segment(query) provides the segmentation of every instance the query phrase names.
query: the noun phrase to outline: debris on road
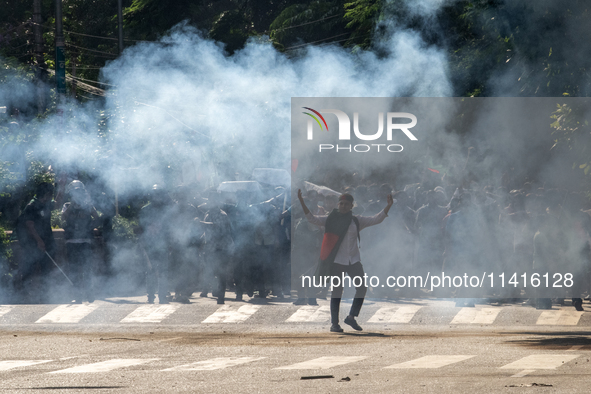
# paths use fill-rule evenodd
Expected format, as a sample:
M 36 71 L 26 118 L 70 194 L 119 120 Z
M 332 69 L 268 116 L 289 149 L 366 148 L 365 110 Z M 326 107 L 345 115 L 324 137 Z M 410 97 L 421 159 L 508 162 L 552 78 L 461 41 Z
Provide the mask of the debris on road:
M 316 375 L 314 376 L 303 376 L 302 375 L 301 380 L 320 379 L 325 379 L 334 378 L 334 376 L 332 375 Z
M 504 387 L 553 387 L 553 385 L 552 384 L 536 383 L 530 383 L 532 384 L 528 384 L 510 385 Z

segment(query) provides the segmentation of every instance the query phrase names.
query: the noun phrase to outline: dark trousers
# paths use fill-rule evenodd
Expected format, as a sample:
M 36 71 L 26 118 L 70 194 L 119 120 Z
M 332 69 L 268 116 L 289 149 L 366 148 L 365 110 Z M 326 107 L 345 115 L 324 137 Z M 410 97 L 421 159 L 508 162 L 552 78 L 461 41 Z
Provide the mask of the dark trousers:
M 215 249 L 209 256 L 211 263 L 214 268 L 214 273 L 217 278 L 217 297 L 218 301 L 223 301 L 225 297 L 225 293 L 227 288 L 227 281 L 229 273 L 229 268 L 231 263 L 230 256 L 225 250 L 219 249 Z
M 159 250 L 145 250 L 150 260 L 151 265 L 146 272 L 146 283 L 148 298 L 153 300 L 155 293 L 158 293 L 159 301 L 165 301 L 168 292 L 169 260 L 168 252 L 163 252 Z
M 361 262 L 350 265 L 344 265 L 333 263 L 331 267 L 331 276 L 336 276 L 342 279 L 344 273 L 348 274 L 353 283 L 353 278 L 358 277 L 362 278 L 361 286 L 356 286 L 356 291 L 352 305 L 349 314 L 355 317 L 358 316 L 364 300 L 367 290 L 367 288 L 363 282 L 364 271 Z M 330 308 L 331 312 L 331 324 L 338 324 L 339 320 L 339 312 L 341 299 L 343 291 L 343 283 L 338 287 L 333 287 L 332 291 Z
M 84 296 L 89 300 L 94 300 L 91 277 L 92 273 L 92 248 L 90 243 L 66 243 L 66 248 L 70 278 L 76 288 L 76 292 L 75 296 L 76 300 L 81 301 Z

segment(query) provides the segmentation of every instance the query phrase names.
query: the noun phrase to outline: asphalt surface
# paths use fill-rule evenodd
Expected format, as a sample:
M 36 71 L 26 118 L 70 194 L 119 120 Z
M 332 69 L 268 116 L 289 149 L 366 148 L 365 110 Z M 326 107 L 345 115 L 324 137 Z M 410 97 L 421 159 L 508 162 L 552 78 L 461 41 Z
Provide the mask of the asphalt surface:
M 218 305 L 215 299 L 194 297 L 191 304 L 146 305 L 144 296 L 98 300 L 91 304 L 0 305 L 0 391 L 35 393 L 111 392 L 117 393 L 198 392 L 216 393 L 341 392 L 372 393 L 463 393 L 486 392 L 526 393 L 535 392 L 588 393 L 591 376 L 591 304 L 584 302 L 585 312 L 576 312 L 572 306 L 555 304 L 552 310 L 545 311 L 518 304 L 478 304 L 473 308 L 458 308 L 453 300 L 367 300 L 358 319 L 364 330 L 359 332 L 342 323 L 345 333 L 329 333 L 328 300 L 318 300 L 319 306 L 295 306 L 290 299 L 247 299 L 239 303 L 228 298 L 225 305 Z M 351 300 L 344 300 L 340 317 L 345 318 Z

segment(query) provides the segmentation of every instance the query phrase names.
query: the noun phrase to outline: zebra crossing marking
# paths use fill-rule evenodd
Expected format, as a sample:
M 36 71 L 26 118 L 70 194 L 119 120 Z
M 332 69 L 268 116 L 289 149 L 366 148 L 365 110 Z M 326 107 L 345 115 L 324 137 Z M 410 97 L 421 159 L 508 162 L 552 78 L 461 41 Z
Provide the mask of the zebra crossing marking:
M 567 355 L 545 354 L 537 354 L 524 357 L 504 366 L 500 367 L 500 369 L 511 369 L 520 370 L 522 371 L 510 377 L 523 377 L 540 369 L 554 369 L 580 356 L 572 354 Z
M 500 308 L 480 308 L 482 309 L 470 308 L 464 307 L 458 312 L 450 324 L 493 324 L 501 310 Z
M 367 356 L 329 356 L 325 357 L 322 357 L 286 366 L 275 368 L 281 370 L 290 370 L 313 369 L 327 369 L 338 366 L 363 360 L 367 358 Z
M 221 357 L 178 366 L 161 370 L 164 371 L 209 371 L 227 368 L 264 359 L 265 357 Z
M 402 306 L 400 307 L 383 307 L 378 310 L 368 321 L 368 323 L 409 323 L 415 315 L 423 306 Z
M 523 377 L 531 373 L 535 372 L 535 370 L 524 370 L 520 372 L 511 376 L 512 377 L 516 378 Z
M 3 360 L 1 361 L 0 362 L 0 371 L 6 371 L 14 368 L 31 366 L 34 365 L 49 362 L 53 360 Z
M 143 305 L 139 307 L 123 319 L 122 318 L 121 323 L 159 323 L 178 309 L 181 305 L 153 305 L 147 304 L 149 305 Z
M 431 356 L 426 356 L 413 360 L 401 363 L 395 364 L 385 367 L 387 369 L 400 369 L 423 368 L 433 369 L 442 367 L 456 363 L 475 357 L 474 355 L 429 355 Z
M 239 308 L 235 311 L 230 305 L 224 305 L 211 315 L 201 322 L 204 323 L 238 323 L 242 322 L 246 320 L 256 312 L 261 306 L 259 305 L 244 305 Z
M 554 311 L 543 311 L 539 317 L 536 323 L 538 325 L 577 325 L 581 317 L 584 313 L 583 311 L 569 310 L 558 310 Z
M 0 317 L 1 317 L 11 311 L 14 307 L 15 306 L 9 305 L 0 305 Z
M 160 359 L 156 358 L 151 359 L 114 359 L 96 363 L 83 365 L 79 366 L 56 371 L 48 372 L 52 374 L 67 373 L 93 373 L 108 372 L 116 369 L 128 367 L 148 363 L 154 361 L 159 360 Z
M 77 323 L 94 311 L 99 307 L 95 304 L 67 304 L 58 306 L 42 317 L 38 319 L 35 323 Z
M 311 306 L 307 305 L 300 308 L 292 315 L 285 322 L 325 322 L 330 321 L 330 306 Z

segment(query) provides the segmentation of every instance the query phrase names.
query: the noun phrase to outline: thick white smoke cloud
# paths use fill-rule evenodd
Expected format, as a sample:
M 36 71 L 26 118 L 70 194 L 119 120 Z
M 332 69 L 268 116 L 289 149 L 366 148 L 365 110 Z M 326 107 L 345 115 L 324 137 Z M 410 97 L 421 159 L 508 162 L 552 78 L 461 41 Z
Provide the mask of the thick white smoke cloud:
M 446 96 L 452 92 L 447 75 L 445 54 L 442 50 L 426 47 L 417 34 L 409 31 L 393 32 L 389 40 L 381 45 L 388 48 L 390 55 L 381 59 L 368 50 L 353 54 L 337 46 L 311 47 L 293 60 L 276 51 L 269 43 L 253 40 L 241 51 L 230 57 L 225 56 L 220 45 L 205 39 L 193 28 L 181 24 L 159 43 L 145 43 L 126 49 L 121 58 L 110 63 L 103 71 L 104 81 L 117 87 L 107 101 L 110 110 L 117 107 L 123 122 L 117 123 L 115 144 L 119 152 L 124 152 L 144 167 L 163 153 L 163 147 L 181 158 L 190 159 L 196 146 L 205 150 L 216 166 L 227 165 L 231 170 L 246 173 L 254 167 L 288 167 L 290 128 L 290 97 L 359 97 L 411 95 L 420 96 Z

